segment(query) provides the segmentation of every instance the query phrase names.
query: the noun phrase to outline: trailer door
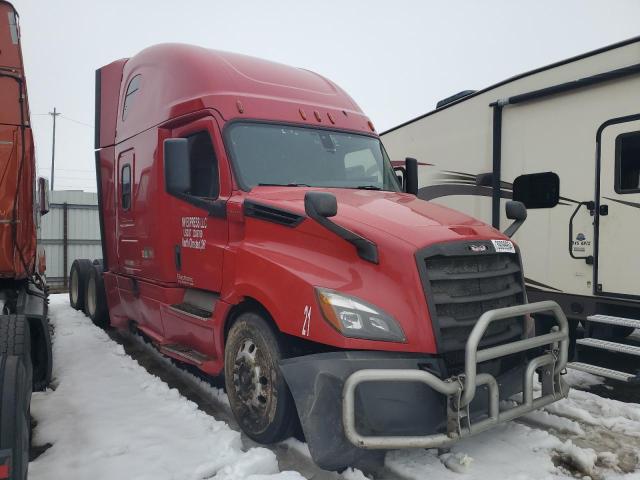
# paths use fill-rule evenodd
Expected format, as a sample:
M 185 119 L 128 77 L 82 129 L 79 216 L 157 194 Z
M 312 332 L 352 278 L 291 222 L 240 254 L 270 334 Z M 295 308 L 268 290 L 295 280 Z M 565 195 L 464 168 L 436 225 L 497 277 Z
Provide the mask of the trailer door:
M 599 202 L 597 206 L 598 222 L 596 279 L 596 294 L 623 296 L 640 296 L 640 115 L 608 121 L 599 131 L 597 144 L 599 169 Z

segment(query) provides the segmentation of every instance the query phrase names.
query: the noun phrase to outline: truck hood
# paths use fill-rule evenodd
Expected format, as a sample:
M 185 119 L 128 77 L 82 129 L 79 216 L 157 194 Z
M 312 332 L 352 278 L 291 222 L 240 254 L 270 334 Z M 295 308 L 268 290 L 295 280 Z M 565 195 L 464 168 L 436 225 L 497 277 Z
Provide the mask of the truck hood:
M 247 196 L 255 201 L 294 212 L 304 214 L 304 196 L 307 191 L 321 191 L 335 194 L 338 204 L 338 214 L 330 220 L 366 236 L 368 231 L 375 230 L 399 238 L 418 248 L 434 242 L 435 237 L 443 237 L 435 234 L 434 230 L 440 230 L 447 237 L 471 236 L 482 235 L 475 227 L 479 227 L 483 234 L 487 234 L 486 230 L 491 230 L 494 237 L 502 239 L 503 235 L 475 219 L 458 211 L 433 203 L 425 201 L 407 193 L 350 189 L 293 187 L 270 187 L 255 187 Z

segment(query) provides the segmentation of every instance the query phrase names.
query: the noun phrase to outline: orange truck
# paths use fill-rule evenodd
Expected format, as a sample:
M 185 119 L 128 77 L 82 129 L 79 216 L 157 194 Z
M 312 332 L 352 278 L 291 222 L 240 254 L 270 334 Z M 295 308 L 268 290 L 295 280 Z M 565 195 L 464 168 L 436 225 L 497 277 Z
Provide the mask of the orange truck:
M 47 316 L 47 291 L 44 275 L 45 266 L 44 255 L 38 252 L 36 233 L 41 215 L 48 211 L 48 182 L 41 178 L 36 182 L 36 167 L 17 12 L 10 3 L 0 0 L 0 479 L 26 479 L 28 462 L 30 428 L 29 405 L 32 390 L 45 388 L 51 378 L 51 344 Z

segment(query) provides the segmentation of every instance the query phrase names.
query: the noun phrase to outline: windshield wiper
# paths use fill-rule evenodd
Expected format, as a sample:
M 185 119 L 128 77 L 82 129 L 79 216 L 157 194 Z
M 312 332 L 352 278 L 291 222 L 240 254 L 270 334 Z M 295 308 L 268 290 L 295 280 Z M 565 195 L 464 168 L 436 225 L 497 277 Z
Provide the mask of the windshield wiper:
M 303 186 L 305 187 L 309 187 L 310 185 L 302 183 L 285 183 L 287 184 L 281 183 L 259 183 L 258 186 L 273 186 L 294 187 L 299 187 Z
M 358 186 L 357 189 L 370 190 L 381 190 L 383 189 L 379 187 L 374 185 L 360 185 L 362 186 Z

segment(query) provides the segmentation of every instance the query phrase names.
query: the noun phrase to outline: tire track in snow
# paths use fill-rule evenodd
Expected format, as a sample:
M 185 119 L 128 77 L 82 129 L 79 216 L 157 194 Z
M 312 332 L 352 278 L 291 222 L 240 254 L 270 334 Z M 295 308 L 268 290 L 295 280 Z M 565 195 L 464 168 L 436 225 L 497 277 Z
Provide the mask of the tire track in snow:
M 536 411 L 516 422 L 532 429 L 548 433 L 557 439 L 558 444 L 564 443 L 564 448 L 552 448 L 548 453 L 561 471 L 570 476 L 590 474 L 595 478 L 601 478 L 611 472 L 628 473 L 636 471 L 640 446 L 640 437 L 630 436 L 620 432 L 612 432 L 602 425 L 590 424 L 581 420 L 589 409 L 583 405 L 592 399 L 573 400 L 579 408 L 574 405 L 552 411 Z M 233 429 L 241 431 L 231 412 L 222 389 L 210 383 L 196 370 L 167 358 L 137 335 L 110 330 L 109 334 L 112 339 L 123 346 L 126 352 L 150 373 L 157 376 L 167 384 L 198 405 L 201 410 L 217 419 L 224 421 Z M 353 480 L 366 478 L 359 470 L 351 470 L 340 474 L 320 469 L 311 459 L 305 444 L 293 439 L 269 447 L 277 456 L 281 470 L 297 470 L 307 478 L 317 480 Z M 395 468 L 385 467 L 377 472 L 367 472 L 368 476 L 378 480 L 407 480 L 421 477 L 399 471 Z M 592 450 L 598 458 L 591 465 L 580 465 L 577 460 Z M 245 448 L 261 446 L 243 434 L 242 438 Z M 427 472 L 433 466 L 428 463 L 423 466 Z M 578 395 L 593 395 L 579 391 Z
M 120 344 L 128 355 L 135 360 L 151 374 L 157 376 L 171 388 L 178 390 L 184 397 L 193 402 L 205 413 L 228 424 L 231 428 L 242 433 L 242 440 L 245 448 L 260 447 L 268 448 L 276 455 L 281 471 L 290 470 L 297 471 L 306 478 L 316 480 L 350 480 L 365 479 L 364 474 L 357 470 L 348 470 L 342 474 L 321 469 L 311 460 L 305 443 L 292 439 L 273 445 L 262 445 L 247 437 L 241 430 L 231 411 L 221 387 L 211 383 L 195 369 L 164 356 L 138 335 L 110 329 L 107 332 L 111 339 Z M 375 472 L 367 472 L 368 476 L 378 480 L 409 480 L 404 477 L 390 472 L 384 468 Z

